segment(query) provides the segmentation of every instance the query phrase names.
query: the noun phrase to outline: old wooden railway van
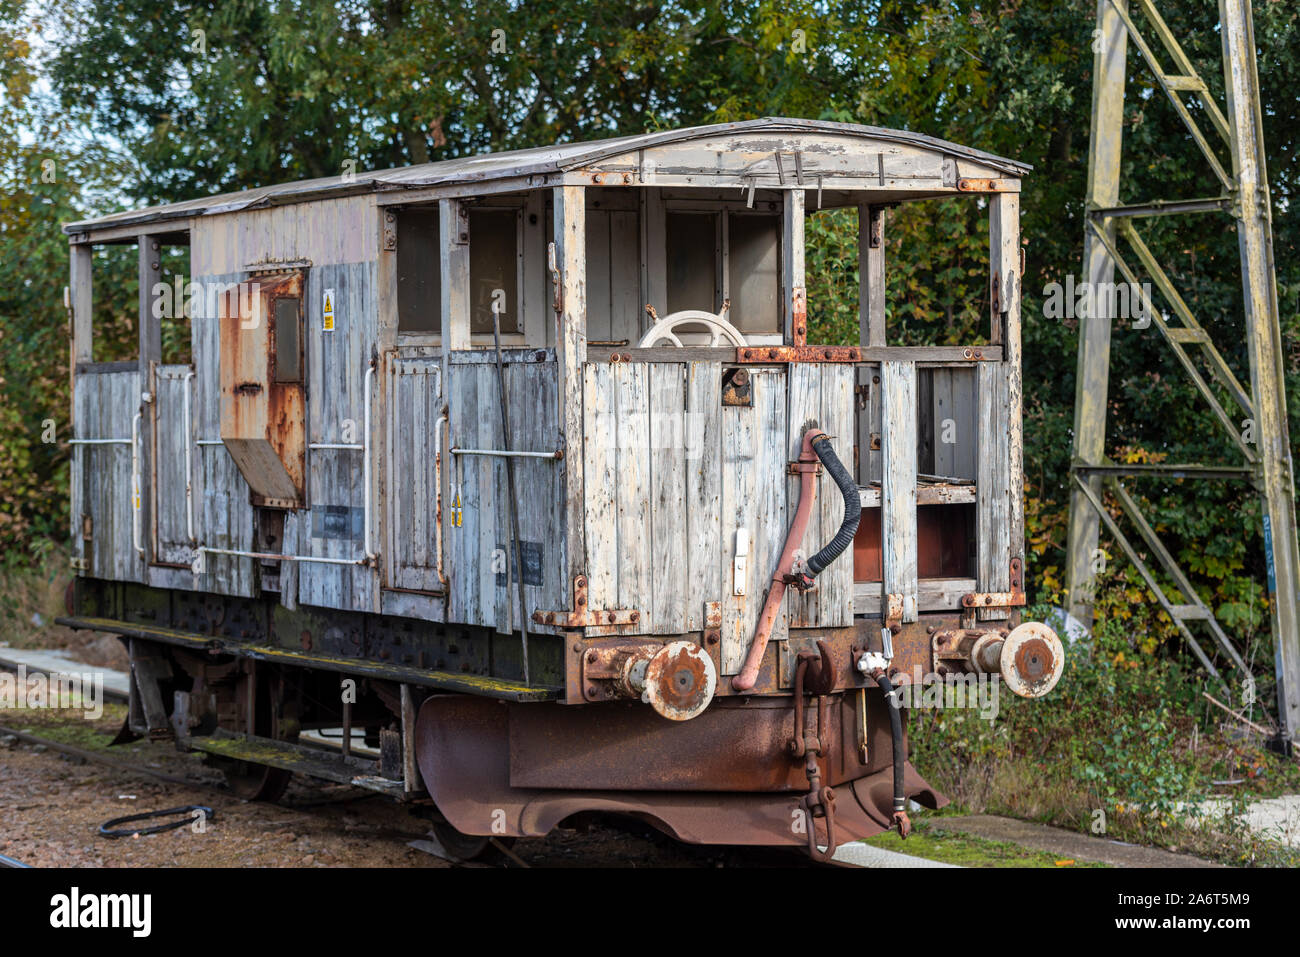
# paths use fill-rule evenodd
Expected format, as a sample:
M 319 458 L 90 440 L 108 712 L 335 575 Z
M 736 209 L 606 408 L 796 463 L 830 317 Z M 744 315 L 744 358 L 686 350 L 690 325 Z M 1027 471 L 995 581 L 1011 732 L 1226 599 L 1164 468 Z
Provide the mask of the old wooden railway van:
M 801 120 L 767 119 L 505 153 L 270 187 L 69 224 L 74 373 L 72 519 L 77 576 L 68 622 L 126 636 L 134 661 L 130 729 L 207 752 L 249 796 L 274 796 L 292 769 L 388 790 L 465 835 L 535 835 L 584 810 L 634 813 L 689 841 L 827 843 L 906 823 L 903 799 L 939 800 L 906 764 L 891 689 L 933 673 L 993 677 L 1025 696 L 1046 693 L 1061 674 L 1061 646 L 1048 628 L 1019 620 L 1023 600 L 1019 188 L 1025 165 L 907 132 Z M 986 336 L 958 348 L 891 345 L 885 291 L 887 210 L 899 203 L 964 195 L 989 213 L 991 314 Z M 860 342 L 855 346 L 810 344 L 804 222 L 821 211 L 849 208 L 859 224 Z M 139 356 L 98 362 L 91 319 L 96 246 L 139 246 Z M 189 325 L 189 356 L 164 356 L 161 329 L 170 316 Z M 310 732 L 345 727 L 341 754 Z M 161 264 L 176 248 L 189 253 L 178 279 Z

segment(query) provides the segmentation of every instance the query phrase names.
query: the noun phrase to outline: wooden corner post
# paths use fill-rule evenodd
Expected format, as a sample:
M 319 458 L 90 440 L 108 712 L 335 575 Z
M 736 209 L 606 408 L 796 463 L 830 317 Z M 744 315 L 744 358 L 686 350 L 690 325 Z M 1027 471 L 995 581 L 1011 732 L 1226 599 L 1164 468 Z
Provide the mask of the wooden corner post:
M 586 358 L 585 196 L 583 187 L 561 186 L 553 189 L 554 259 L 553 287 L 556 328 L 555 337 L 563 455 L 560 465 L 565 506 L 561 564 L 567 583 L 585 574 L 584 480 L 583 467 L 583 369 Z

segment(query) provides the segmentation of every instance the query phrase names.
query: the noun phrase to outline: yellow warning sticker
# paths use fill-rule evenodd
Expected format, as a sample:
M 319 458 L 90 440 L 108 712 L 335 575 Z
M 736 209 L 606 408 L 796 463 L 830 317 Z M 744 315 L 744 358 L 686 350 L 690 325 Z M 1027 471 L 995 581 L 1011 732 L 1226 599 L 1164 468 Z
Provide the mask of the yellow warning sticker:
M 325 332 L 332 332 L 335 328 L 335 314 L 334 307 L 335 293 L 333 289 L 326 289 L 324 293 L 322 330 Z

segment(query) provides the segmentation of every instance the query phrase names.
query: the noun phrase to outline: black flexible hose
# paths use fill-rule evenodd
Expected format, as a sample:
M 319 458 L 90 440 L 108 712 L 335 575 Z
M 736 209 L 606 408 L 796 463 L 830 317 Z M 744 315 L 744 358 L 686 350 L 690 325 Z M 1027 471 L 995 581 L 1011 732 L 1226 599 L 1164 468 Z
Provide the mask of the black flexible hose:
M 904 751 L 902 722 L 896 690 L 885 674 L 881 672 L 873 676 L 883 692 L 890 718 L 892 749 L 893 777 L 893 808 L 895 816 L 906 810 L 906 797 L 904 787 Z
M 843 523 L 833 539 L 806 562 L 808 578 L 814 578 L 851 545 L 861 518 L 861 503 L 857 483 L 838 458 L 831 445 L 829 436 L 823 434 L 812 440 L 812 448 L 839 488 L 845 502 L 845 514 Z

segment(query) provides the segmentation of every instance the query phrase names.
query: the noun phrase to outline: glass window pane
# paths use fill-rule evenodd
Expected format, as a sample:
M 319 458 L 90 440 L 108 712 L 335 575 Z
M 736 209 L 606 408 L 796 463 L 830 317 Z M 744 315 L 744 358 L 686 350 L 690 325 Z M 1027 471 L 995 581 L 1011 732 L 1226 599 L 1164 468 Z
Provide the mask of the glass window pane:
M 666 215 L 667 301 L 667 314 L 692 309 L 715 313 L 721 304 L 717 300 L 717 213 L 671 212 Z
M 779 333 L 782 326 L 782 302 L 780 282 L 780 264 L 781 222 L 779 216 L 742 213 L 731 213 L 729 217 L 729 290 L 731 305 L 727 319 L 743 333 Z
M 503 334 L 520 332 L 518 285 L 518 211 L 514 209 L 478 208 L 470 211 L 471 333 L 490 336 L 493 331 L 493 307 L 496 303 L 500 314 L 500 329 Z
M 296 383 L 301 381 L 300 300 L 295 297 L 280 297 L 274 300 L 274 324 L 275 346 L 273 358 L 273 381 L 279 383 Z
M 426 333 L 441 333 L 439 218 L 437 208 L 402 210 L 397 215 L 397 275 L 398 327 L 401 332 Z

